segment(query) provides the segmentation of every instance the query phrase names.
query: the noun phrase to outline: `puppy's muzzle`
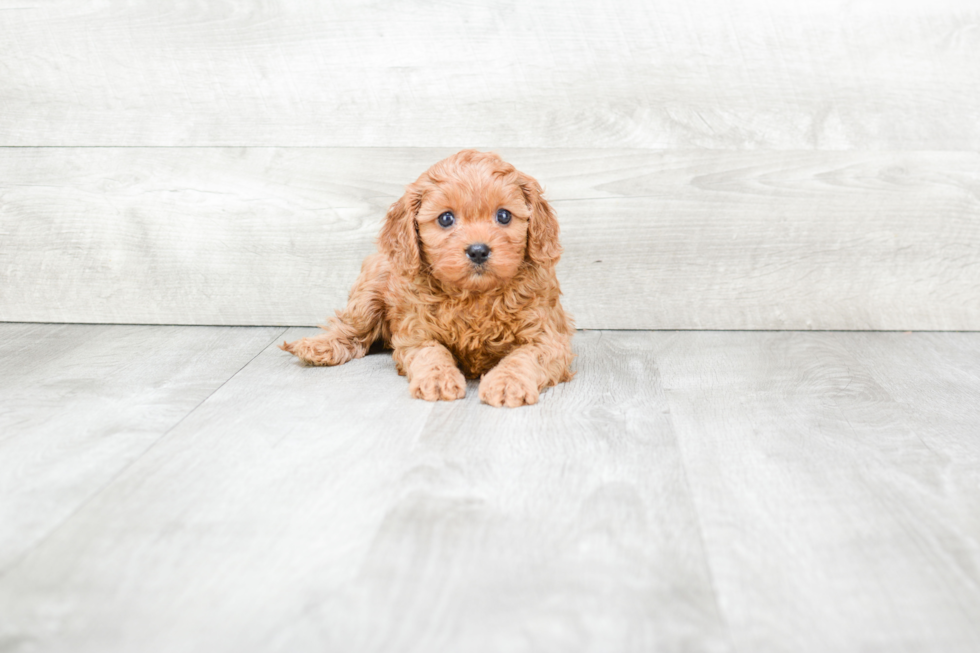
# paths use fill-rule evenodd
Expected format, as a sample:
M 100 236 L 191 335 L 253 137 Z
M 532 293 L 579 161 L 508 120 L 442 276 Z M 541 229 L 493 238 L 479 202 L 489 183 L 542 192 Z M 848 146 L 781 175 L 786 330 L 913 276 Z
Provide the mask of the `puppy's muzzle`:
M 491 249 L 486 244 L 480 243 L 468 245 L 465 251 L 467 258 L 475 265 L 480 266 L 485 264 L 491 253 Z

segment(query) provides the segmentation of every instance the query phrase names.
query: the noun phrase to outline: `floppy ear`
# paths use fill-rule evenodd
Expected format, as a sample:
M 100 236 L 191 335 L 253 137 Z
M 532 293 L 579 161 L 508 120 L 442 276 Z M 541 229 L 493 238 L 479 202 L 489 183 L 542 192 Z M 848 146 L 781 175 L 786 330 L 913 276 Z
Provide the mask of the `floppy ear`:
M 559 241 L 559 228 L 555 212 L 551 206 L 542 196 L 542 188 L 536 180 L 522 173 L 518 173 L 518 181 L 531 212 L 528 227 L 527 258 L 533 263 L 539 266 L 554 266 L 558 261 L 563 251 Z
M 404 195 L 389 208 L 379 235 L 378 242 L 379 249 L 393 264 L 395 268 L 411 275 L 417 274 L 420 270 L 421 262 L 419 242 L 416 220 L 417 213 L 421 205 L 422 193 L 418 184 L 413 183 L 407 187 Z

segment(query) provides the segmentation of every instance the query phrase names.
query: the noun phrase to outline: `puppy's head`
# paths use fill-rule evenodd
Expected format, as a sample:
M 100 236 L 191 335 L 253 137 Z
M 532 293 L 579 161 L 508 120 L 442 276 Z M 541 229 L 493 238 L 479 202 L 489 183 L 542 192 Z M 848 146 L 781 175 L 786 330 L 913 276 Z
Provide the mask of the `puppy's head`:
M 411 275 L 422 273 L 431 274 L 442 282 L 462 289 L 483 291 L 502 286 L 515 277 L 523 266 L 553 267 L 561 255 L 558 225 L 553 209 L 542 197 L 542 189 L 536 180 L 518 171 L 495 154 L 464 150 L 434 165 L 407 188 L 405 195 L 389 208 L 378 242 L 398 270 Z

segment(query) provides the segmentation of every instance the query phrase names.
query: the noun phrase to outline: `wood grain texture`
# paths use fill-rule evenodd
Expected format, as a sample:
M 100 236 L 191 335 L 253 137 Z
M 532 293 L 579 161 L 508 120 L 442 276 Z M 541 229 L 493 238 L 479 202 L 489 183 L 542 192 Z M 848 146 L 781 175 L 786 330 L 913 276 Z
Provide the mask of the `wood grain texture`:
M 474 381 L 465 400 L 435 405 L 409 398 L 405 379 L 396 375 L 389 353 L 373 355 L 337 368 L 307 368 L 274 347 L 262 353 L 0 580 L 0 639 L 6 651 L 140 651 L 467 651 L 602 652 L 668 650 L 730 651 L 701 547 L 697 523 L 654 360 L 642 334 L 592 334 L 577 335 L 579 379 L 544 392 L 540 404 L 521 410 L 494 409 L 479 403 Z M 287 339 L 310 333 L 293 330 Z
M 32 325 L 0 324 L 0 547 L 0 575 L 8 569 L 114 479 L 122 471 L 282 332 L 279 328 L 194 328 L 79 325 Z
M 926 382 L 927 387 L 948 374 L 964 384 L 959 392 L 976 396 L 980 389 L 976 368 L 950 360 L 958 352 L 968 348 L 976 364 L 976 334 L 780 334 L 687 333 L 677 335 L 651 334 L 700 521 L 720 603 L 735 649 L 750 651 L 861 651 L 865 650 L 976 651 L 980 643 L 980 532 L 975 509 L 980 499 L 975 465 L 955 462 L 954 451 L 967 450 L 974 461 L 978 451 L 976 412 L 957 416 L 955 406 L 905 393 L 898 402 L 887 388 Z M 923 369 L 900 362 L 911 353 L 917 353 Z M 923 435 L 922 424 L 936 419 L 939 427 Z M 864 352 L 860 360 L 849 352 L 855 347 Z
M 0 145 L 198 145 L 580 147 L 980 150 L 980 77 L 976 73 L 980 8 L 971 0 L 864 2 L 812 0 L 791 3 L 756 0 L 734 3 L 717 0 L 592 3 L 557 0 L 500 3 L 346 2 L 231 0 L 163 4 L 149 0 L 122 3 L 97 0 L 4 0 L 0 5 Z
M 977 400 L 976 386 L 980 379 L 980 344 L 976 335 L 967 333 L 951 334 L 916 334 L 913 339 L 906 334 L 855 334 L 840 338 L 841 342 L 851 356 L 866 368 L 872 380 L 885 390 L 902 408 L 921 440 L 939 455 L 948 456 L 948 464 L 973 476 L 973 490 L 980 489 L 980 451 L 975 436 L 980 420 L 980 404 Z M 971 517 L 979 526 L 980 513 L 972 513 Z M 961 434 L 959 438 L 950 438 L 949 433 Z
M 514 410 L 492 409 L 478 403 L 474 381 L 465 400 L 437 405 L 411 399 L 387 352 L 334 368 L 307 368 L 271 345 L 195 408 L 176 395 L 168 409 L 187 416 L 0 576 L 0 648 L 7 653 L 55 651 L 389 651 L 402 653 L 454 651 L 899 651 L 971 653 L 980 646 L 980 540 L 978 462 L 980 334 L 578 332 L 577 377 L 544 393 L 540 405 Z M 119 392 L 92 379 L 127 380 L 132 392 L 168 401 L 128 348 L 89 338 L 87 346 L 68 346 L 65 334 L 134 333 L 175 352 L 196 334 L 252 333 L 260 342 L 267 330 L 37 325 L 4 325 L 3 376 L 43 390 L 3 402 L 39 424 L 50 407 L 51 388 L 84 407 Z M 50 435 L 1 452 L 2 465 L 33 464 L 47 456 Z M 96 442 L 78 442 L 62 449 L 61 469 L 89 465 Z M 247 348 L 205 348 L 215 369 L 228 364 Z M 4 520 L 4 537 L 31 531 L 28 522 Z M 22 345 L 25 340 L 47 344 L 38 366 Z M 95 409 L 77 413 L 75 428 L 104 419 Z M 51 509 L 42 487 L 33 488 L 37 512 Z M 296 328 L 286 339 L 310 333 Z
M 558 269 L 567 307 L 582 328 L 651 329 L 980 329 L 980 154 L 941 152 L 655 152 L 643 150 L 504 150 L 500 153 L 543 183 L 560 216 L 566 253 Z M 420 172 L 454 150 L 399 148 L 6 148 L 0 154 L 0 320 L 190 324 L 316 324 L 342 305 L 364 256 L 370 252 L 385 209 Z
M 921 484 L 925 491 L 949 498 L 933 506 L 934 510 L 921 518 L 931 533 L 930 541 L 957 542 L 956 547 L 948 550 L 948 557 L 936 564 L 959 570 L 964 577 L 980 588 L 980 509 L 980 438 L 980 341 L 975 334 L 917 334 L 912 339 L 906 334 L 855 334 L 841 339 L 843 347 L 866 369 L 869 379 L 865 382 L 876 384 L 892 397 L 920 443 L 932 451 L 936 463 L 933 473 L 922 478 Z

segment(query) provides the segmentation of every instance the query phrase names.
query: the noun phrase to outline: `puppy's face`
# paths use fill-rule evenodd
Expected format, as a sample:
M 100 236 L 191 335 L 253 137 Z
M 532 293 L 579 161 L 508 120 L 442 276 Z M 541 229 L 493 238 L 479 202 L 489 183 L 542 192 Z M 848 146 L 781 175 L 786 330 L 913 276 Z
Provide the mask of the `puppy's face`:
M 540 185 L 532 178 L 518 171 L 495 154 L 464 150 L 435 164 L 406 189 L 405 194 L 389 208 L 379 236 L 379 247 L 387 256 L 396 272 L 411 277 L 420 274 L 430 274 L 445 284 L 466 290 L 485 291 L 502 286 L 515 277 L 524 265 L 552 269 L 561 255 L 558 225 L 554 211 L 543 197 Z
M 530 213 L 523 193 L 513 176 L 493 174 L 482 166 L 467 166 L 446 177 L 434 179 L 424 194 L 416 218 L 423 258 L 429 265 L 431 274 L 444 283 L 468 290 L 482 291 L 501 286 L 516 275 L 525 258 Z

